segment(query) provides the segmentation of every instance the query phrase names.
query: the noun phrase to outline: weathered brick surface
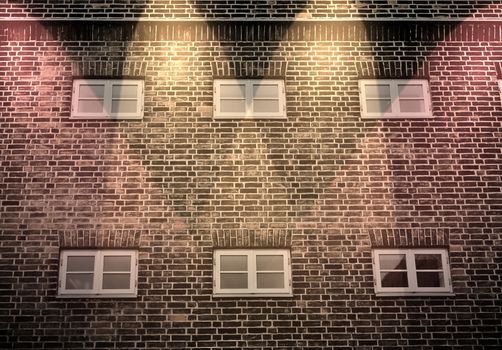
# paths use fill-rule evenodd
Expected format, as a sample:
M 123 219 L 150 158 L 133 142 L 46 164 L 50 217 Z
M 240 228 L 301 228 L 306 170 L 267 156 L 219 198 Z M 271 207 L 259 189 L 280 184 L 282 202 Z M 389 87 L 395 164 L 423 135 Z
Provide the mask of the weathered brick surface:
M 36 23 L 0 23 L 0 202 L 1 255 L 0 286 L 0 349 L 498 349 L 502 347 L 501 135 L 502 104 L 497 84 L 502 56 L 501 23 L 362 23 L 342 22 L 245 24 L 241 23 Z M 134 299 L 56 299 L 60 247 L 137 247 L 140 253 L 138 298 Z M 212 251 L 214 247 L 290 247 L 292 252 L 293 298 L 213 298 L 212 293 Z M 455 297 L 378 297 L 374 296 L 370 246 L 441 246 L 449 248 Z M 288 118 L 283 121 L 215 121 L 212 117 L 212 81 L 215 76 L 281 76 L 286 80 Z M 138 76 L 145 79 L 145 118 L 141 121 L 69 120 L 72 80 L 74 76 Z M 362 76 L 397 77 L 427 77 L 430 81 L 434 118 L 422 120 L 363 121 L 360 117 L 357 82 Z M 500 7 L 493 2 L 486 9 Z
M 502 8 L 499 0 L 462 0 L 450 1 L 424 0 L 302 0 L 148 0 L 112 0 L 100 2 L 88 0 L 61 2 L 56 2 L 49 0 L 3 0 L 0 16 L 8 18 L 76 18 L 93 19 L 98 18 L 115 20 L 126 19 L 166 19 L 179 18 L 202 19 L 229 18 L 276 18 L 280 19 L 341 18 L 355 19 L 368 18 L 393 18 L 398 19 L 421 18 L 465 18 L 470 17 L 491 19 L 499 17 Z

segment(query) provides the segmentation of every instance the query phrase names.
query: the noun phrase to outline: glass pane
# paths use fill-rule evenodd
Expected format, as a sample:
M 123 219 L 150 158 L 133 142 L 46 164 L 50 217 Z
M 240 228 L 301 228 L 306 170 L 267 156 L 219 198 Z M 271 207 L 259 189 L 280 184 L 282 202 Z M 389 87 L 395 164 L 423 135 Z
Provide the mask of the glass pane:
M 112 98 L 137 98 L 138 86 L 139 85 L 113 85 L 112 88 Z
M 103 99 L 104 97 L 104 93 L 105 89 L 104 84 L 97 84 L 95 85 L 80 85 L 78 91 L 79 89 L 79 98 L 94 98 Z
M 225 289 L 247 289 L 248 287 L 248 278 L 247 273 L 222 273 L 220 276 L 220 288 Z
M 379 257 L 380 265 L 380 269 L 383 270 L 405 270 L 406 268 L 406 255 L 404 254 L 380 254 Z
M 399 84 L 398 86 L 399 96 L 402 98 L 423 98 L 423 86 L 420 84 L 408 84 L 404 85 Z
M 247 263 L 247 256 L 245 255 L 223 255 L 221 256 L 220 257 L 220 270 L 223 271 L 246 271 L 248 270 Z
M 258 273 L 257 276 L 257 288 L 284 288 L 284 274 L 282 273 Z
M 68 289 L 73 290 L 77 289 L 82 290 L 88 290 L 93 289 L 93 274 L 91 273 L 71 273 L 66 275 L 66 283 L 65 288 Z
M 126 271 L 126 272 L 130 271 L 131 263 L 131 257 L 129 256 L 105 256 L 104 259 L 104 266 L 103 268 L 105 272 L 108 271 Z
M 113 100 L 112 103 L 112 113 L 135 113 L 137 110 L 137 100 Z
M 417 283 L 418 287 L 444 287 L 444 277 L 442 272 L 417 272 Z
M 282 255 L 257 255 L 256 258 L 257 270 L 260 271 L 283 271 L 284 269 L 283 260 L 284 260 Z
M 279 101 L 277 100 L 254 100 L 253 103 L 253 111 L 259 113 L 277 113 L 279 110 Z
M 400 110 L 402 112 L 408 113 L 411 112 L 425 112 L 425 102 L 422 100 L 405 100 L 401 99 L 399 100 Z
M 67 259 L 67 270 L 65 270 L 69 272 L 76 271 L 94 271 L 94 256 L 68 256 Z
M 103 289 L 129 289 L 130 287 L 130 274 L 116 274 L 108 273 L 103 275 Z
M 226 100 L 222 99 L 220 102 L 220 108 L 221 112 L 230 113 L 245 113 L 245 100 Z
M 368 100 L 366 101 L 367 111 L 369 113 L 380 113 L 391 112 L 391 101 L 390 99 L 386 99 L 384 100 Z
M 369 84 L 364 86 L 366 99 L 367 98 L 390 98 L 390 85 L 388 84 L 381 85 L 375 84 Z
M 237 98 L 244 99 L 245 97 L 245 91 L 246 89 L 244 84 L 222 84 L 224 85 L 220 85 L 220 97 L 223 98 Z
M 405 272 L 381 272 L 380 277 L 381 275 L 381 283 L 382 287 L 408 287 L 407 273 Z
M 104 108 L 103 101 L 104 100 L 79 100 L 78 102 L 77 111 L 83 113 L 102 113 Z
M 415 261 L 416 269 L 419 270 L 442 270 L 442 265 L 441 254 L 415 254 Z
M 278 98 L 279 94 L 279 88 L 277 84 L 253 84 L 253 97 L 256 98 Z

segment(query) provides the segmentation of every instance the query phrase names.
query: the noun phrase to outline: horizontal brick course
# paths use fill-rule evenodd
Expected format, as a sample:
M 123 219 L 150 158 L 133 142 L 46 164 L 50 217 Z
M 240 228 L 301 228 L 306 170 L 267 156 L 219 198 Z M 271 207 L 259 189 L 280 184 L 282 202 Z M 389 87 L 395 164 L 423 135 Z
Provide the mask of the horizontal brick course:
M 344 0 L 297 0 L 293 2 L 285 0 L 256 0 L 234 1 L 208 0 L 209 1 L 193 0 L 189 1 L 159 0 L 124 1 L 114 0 L 103 3 L 98 3 L 88 0 L 55 4 L 48 0 L 35 1 L 27 0 L 21 3 L 10 1 L 6 2 L 0 13 L 2 18 L 46 18 L 71 19 L 80 18 L 87 19 L 98 18 L 112 20 L 137 19 L 171 19 L 175 18 L 192 19 L 251 19 L 255 18 L 276 19 L 344 18 L 357 19 L 391 18 L 403 20 L 411 18 L 430 18 L 434 19 L 475 17 L 480 18 L 493 19 L 499 17 L 501 8 L 499 0 L 472 1 L 464 0 L 440 3 L 431 0 L 421 1 L 411 1 L 404 3 L 397 0 L 382 1 L 372 0 L 363 0 L 355 2 Z

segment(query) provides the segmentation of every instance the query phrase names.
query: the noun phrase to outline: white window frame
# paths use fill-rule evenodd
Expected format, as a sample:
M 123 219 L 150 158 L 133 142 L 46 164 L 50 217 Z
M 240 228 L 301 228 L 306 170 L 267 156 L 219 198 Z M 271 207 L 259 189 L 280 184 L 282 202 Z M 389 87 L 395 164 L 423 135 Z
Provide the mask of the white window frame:
M 58 296 L 63 297 L 93 297 L 97 298 L 102 297 L 137 297 L 137 285 L 138 255 L 136 250 L 108 249 L 101 250 L 93 249 L 67 249 L 60 252 L 60 266 L 58 292 Z M 105 289 L 101 288 L 103 277 L 103 265 L 105 256 L 125 256 L 131 256 L 130 276 L 129 289 Z M 68 258 L 74 256 L 94 256 L 93 289 L 66 289 L 67 264 Z
M 363 79 L 359 81 L 359 91 L 361 114 L 361 119 L 379 119 L 418 118 L 428 118 L 432 117 L 432 108 L 429 84 L 428 80 L 422 79 Z M 408 84 L 408 83 L 421 85 L 423 90 L 424 112 L 401 112 L 399 103 L 400 99 L 398 87 L 399 85 Z M 365 92 L 365 87 L 368 85 L 375 85 L 373 84 L 384 85 L 389 85 L 390 89 L 391 111 L 382 113 L 368 112 L 366 102 L 368 99 Z M 374 100 L 378 100 L 378 98 L 373 98 Z M 415 99 L 419 101 L 423 99 Z
M 73 82 L 71 116 L 72 119 L 122 119 L 129 120 L 142 119 L 144 114 L 144 81 L 137 79 L 75 79 Z M 117 85 L 132 85 L 137 86 L 137 96 L 133 99 L 138 101 L 136 110 L 134 112 L 126 113 L 112 113 L 112 88 Z M 79 93 L 79 89 L 85 85 L 104 85 L 103 108 L 101 112 L 90 112 L 86 113 L 78 111 Z
M 219 249 L 214 251 L 214 255 L 213 264 L 214 268 L 213 285 L 213 294 L 217 296 L 226 296 L 230 297 L 235 296 L 292 296 L 291 261 L 289 249 Z M 247 266 L 248 288 L 242 289 L 225 289 L 220 287 L 220 276 L 221 272 L 220 267 L 220 257 L 229 255 L 243 255 L 247 256 Z M 284 273 L 284 280 L 283 282 L 284 288 L 257 288 L 257 282 L 256 257 L 260 255 L 273 255 L 282 256 L 284 269 L 283 271 L 266 271 L 269 272 L 279 272 Z M 240 273 L 244 271 L 237 271 Z
M 213 103 L 214 119 L 221 119 L 286 119 L 286 106 L 285 87 L 284 80 L 280 79 L 214 79 L 213 86 L 214 98 Z M 279 111 L 274 113 L 266 112 L 253 112 L 253 102 L 255 99 L 253 96 L 253 85 L 277 85 L 279 93 L 278 99 L 279 107 Z M 226 84 L 229 85 L 241 84 L 239 85 L 245 85 L 245 99 L 246 108 L 245 112 L 240 113 L 236 112 L 221 112 L 221 87 Z
M 452 287 L 448 254 L 446 249 L 432 248 L 417 248 L 415 249 L 374 249 L 372 252 L 374 281 L 375 293 L 380 296 L 395 296 L 418 295 L 452 295 Z M 414 258 L 416 254 L 428 254 L 441 255 L 442 269 L 444 280 L 444 287 L 418 287 L 417 280 L 417 272 Z M 402 254 L 406 256 L 406 271 L 408 279 L 408 287 L 382 287 L 380 271 L 380 261 L 379 256 L 386 254 Z M 418 270 L 421 271 L 428 271 L 426 270 Z

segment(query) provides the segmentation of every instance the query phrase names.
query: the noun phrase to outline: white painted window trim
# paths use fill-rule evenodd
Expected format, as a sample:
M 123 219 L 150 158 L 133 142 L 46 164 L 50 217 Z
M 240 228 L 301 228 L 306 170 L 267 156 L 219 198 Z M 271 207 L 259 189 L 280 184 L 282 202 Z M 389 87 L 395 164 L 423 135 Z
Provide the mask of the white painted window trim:
M 76 79 L 73 81 L 72 96 L 71 119 L 118 119 L 131 120 L 142 119 L 144 114 L 144 81 L 137 79 Z M 135 100 L 138 101 L 136 110 L 134 112 L 126 113 L 112 113 L 112 88 L 117 85 L 132 85 L 137 86 L 137 94 Z M 86 85 L 104 85 L 103 110 L 97 113 L 95 112 L 90 113 L 78 112 L 77 108 L 79 100 L 79 88 Z
M 86 249 L 69 249 L 67 250 L 62 250 L 60 256 L 60 266 L 58 292 L 58 297 L 93 297 L 97 298 L 118 297 L 137 297 L 137 279 L 138 255 L 136 250 L 108 249 L 104 250 Z M 104 256 L 123 256 L 125 255 L 130 256 L 131 258 L 129 289 L 104 289 L 100 287 L 102 285 L 104 270 L 103 272 Z M 66 289 L 67 265 L 68 258 L 73 256 L 94 256 L 93 289 L 84 290 L 72 289 Z
M 375 291 L 376 295 L 383 296 L 396 296 L 419 295 L 453 295 L 450 271 L 447 250 L 438 248 L 417 248 L 415 249 L 375 249 L 372 251 L 374 283 Z M 382 287 L 380 275 L 380 261 L 379 256 L 387 254 L 404 254 L 406 257 L 406 269 L 408 280 L 408 287 L 398 288 Z M 445 284 L 444 287 L 418 287 L 417 282 L 417 272 L 415 264 L 415 254 L 441 254 L 442 270 Z M 423 272 L 428 270 L 419 270 Z
M 213 264 L 213 294 L 216 296 L 232 297 L 237 296 L 254 296 L 258 297 L 265 296 L 292 296 L 291 258 L 289 249 L 219 249 L 214 251 Z M 247 272 L 248 280 L 248 288 L 244 289 L 225 289 L 220 287 L 220 275 L 222 271 L 220 269 L 220 259 L 223 254 L 223 256 L 234 255 L 246 255 L 248 268 Z M 279 272 L 284 273 L 284 288 L 257 288 L 257 282 L 256 257 L 260 255 L 273 255 L 282 256 L 283 260 L 284 271 L 266 271 L 269 272 Z
M 361 119 L 388 119 L 411 118 L 429 118 L 433 117 L 429 83 L 426 79 L 363 79 L 359 81 L 359 91 L 361 114 Z M 399 104 L 400 98 L 398 90 L 398 85 L 402 85 L 404 83 L 420 84 L 422 86 L 425 106 L 425 112 L 401 112 Z M 390 87 L 391 111 L 386 113 L 374 113 L 368 112 L 366 103 L 367 99 L 364 87 L 372 84 L 387 85 Z
M 286 106 L 285 87 L 284 80 L 278 79 L 215 79 L 213 83 L 213 110 L 215 119 L 286 119 Z M 255 99 L 253 96 L 253 86 L 259 84 L 274 84 L 278 86 L 279 96 L 278 95 L 279 111 L 275 113 L 265 112 L 253 112 L 253 102 Z M 246 111 L 242 113 L 232 112 L 221 112 L 221 86 L 226 84 L 241 84 L 245 85 L 245 97 Z

